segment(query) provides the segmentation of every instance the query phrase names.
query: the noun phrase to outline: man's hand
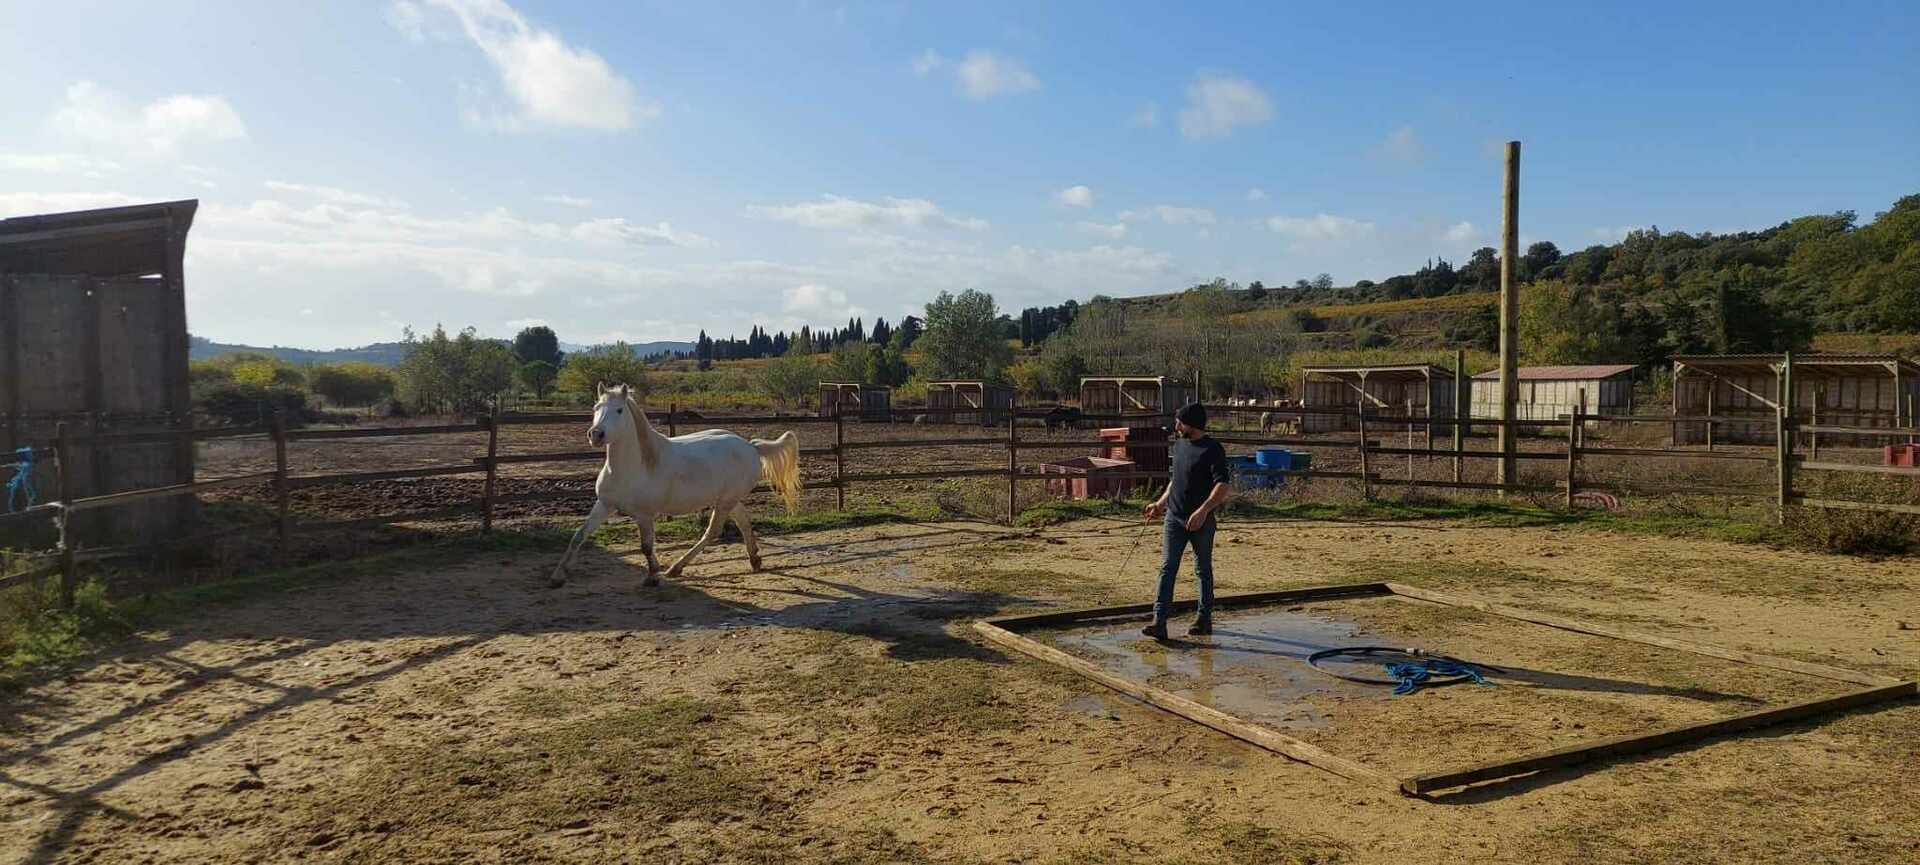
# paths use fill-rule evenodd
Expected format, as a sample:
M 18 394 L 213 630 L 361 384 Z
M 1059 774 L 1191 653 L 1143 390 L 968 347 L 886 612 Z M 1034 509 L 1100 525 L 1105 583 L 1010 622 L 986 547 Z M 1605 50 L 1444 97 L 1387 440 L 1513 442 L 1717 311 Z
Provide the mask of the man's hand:
M 1208 515 L 1207 511 L 1202 510 L 1195 513 L 1188 518 L 1185 523 L 1186 529 L 1190 532 L 1198 532 L 1204 525 Z
M 1157 501 L 1146 506 L 1143 510 L 1143 516 L 1147 519 L 1153 519 L 1161 517 L 1166 513 L 1166 505 L 1162 502 Z

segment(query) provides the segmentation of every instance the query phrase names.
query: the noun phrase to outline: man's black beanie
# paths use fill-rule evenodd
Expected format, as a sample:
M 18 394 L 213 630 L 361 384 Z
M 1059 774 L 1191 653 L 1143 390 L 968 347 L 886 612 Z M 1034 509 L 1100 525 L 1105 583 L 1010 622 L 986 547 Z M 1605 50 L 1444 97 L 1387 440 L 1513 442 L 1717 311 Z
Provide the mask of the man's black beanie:
M 1185 405 L 1178 410 L 1175 416 L 1182 423 L 1190 427 L 1204 430 L 1207 425 L 1207 415 L 1203 406 L 1196 401 Z

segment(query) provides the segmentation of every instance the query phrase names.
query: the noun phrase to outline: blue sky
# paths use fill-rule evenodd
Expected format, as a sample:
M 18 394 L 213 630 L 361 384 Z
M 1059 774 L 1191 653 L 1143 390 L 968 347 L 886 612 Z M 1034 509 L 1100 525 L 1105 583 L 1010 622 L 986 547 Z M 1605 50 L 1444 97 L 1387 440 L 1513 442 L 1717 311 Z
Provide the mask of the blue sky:
M 1342 283 L 1412 270 L 1433 255 L 1459 260 L 1498 233 L 1501 141 L 1524 141 L 1522 235 L 1576 249 L 1640 226 L 1727 232 L 1845 208 L 1869 216 L 1920 185 L 1920 3 L 1243 4 L 702 2 L 566 3 L 490 0 L 161 4 L 0 1 L 0 48 L 10 79 L 0 99 L 0 216 L 194 196 L 203 204 L 189 247 L 189 328 L 218 340 L 328 347 L 396 338 L 402 326 L 475 325 L 491 335 L 546 322 L 570 342 L 666 339 L 908 314 L 941 289 L 985 288 L 1008 307 L 1175 289 L 1216 276 L 1281 284 L 1326 271 Z

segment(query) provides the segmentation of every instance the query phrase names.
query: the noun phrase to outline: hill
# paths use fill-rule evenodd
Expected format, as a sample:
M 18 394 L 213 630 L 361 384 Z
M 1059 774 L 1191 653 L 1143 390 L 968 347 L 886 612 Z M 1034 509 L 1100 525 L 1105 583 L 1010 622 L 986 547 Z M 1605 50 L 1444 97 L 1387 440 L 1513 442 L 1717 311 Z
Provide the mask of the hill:
M 407 346 L 405 342 L 381 342 L 359 347 L 325 350 L 278 346 L 265 347 L 239 344 L 217 343 L 202 337 L 190 336 L 190 360 L 203 360 L 234 353 L 255 353 L 276 357 L 296 365 L 327 364 L 355 361 L 390 366 L 398 365 L 406 356 Z M 663 351 L 693 351 L 693 342 L 656 341 L 632 345 L 640 356 Z M 562 350 L 569 353 L 590 350 L 591 346 L 562 343 Z

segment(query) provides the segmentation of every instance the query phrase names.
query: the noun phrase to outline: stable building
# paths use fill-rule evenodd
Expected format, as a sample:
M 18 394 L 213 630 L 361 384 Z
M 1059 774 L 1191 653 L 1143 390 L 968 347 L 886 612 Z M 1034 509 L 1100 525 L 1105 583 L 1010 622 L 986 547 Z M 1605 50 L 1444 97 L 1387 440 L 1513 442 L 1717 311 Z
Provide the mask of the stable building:
M 1715 424 L 1711 439 L 1705 422 L 1675 422 L 1673 432 L 1675 445 L 1715 442 L 1773 443 L 1787 357 L 1780 354 L 1737 354 L 1705 356 L 1678 356 L 1673 359 L 1673 416 L 1719 418 L 1728 422 Z M 1920 402 L 1920 363 L 1894 355 L 1861 355 L 1819 353 L 1792 356 L 1793 405 L 1796 419 L 1804 423 L 1871 428 L 1908 428 L 1915 425 L 1916 402 Z M 1821 434 L 1822 444 L 1879 447 L 1889 440 L 1877 437 Z
M 930 419 L 939 422 L 992 426 L 1004 423 L 1014 401 L 1014 390 L 1010 387 L 977 380 L 948 380 L 927 382 L 927 406 Z
M 1081 378 L 1080 406 L 1083 413 L 1098 418 L 1095 422 L 1098 426 L 1133 427 L 1157 427 L 1170 425 L 1172 416 L 1177 409 L 1191 400 L 1189 387 L 1177 380 L 1164 376 L 1106 376 Z
M 1552 420 L 1570 417 L 1581 404 L 1585 393 L 1584 414 L 1630 415 L 1633 410 L 1633 364 L 1607 364 L 1600 365 L 1519 366 L 1516 377 L 1516 418 L 1522 420 Z M 1471 383 L 1470 413 L 1474 419 L 1499 419 L 1502 415 L 1500 375 L 1498 368 L 1475 375 Z
M 1415 363 L 1347 366 L 1311 366 L 1303 368 L 1300 395 L 1302 408 L 1351 408 L 1355 413 L 1303 413 L 1302 423 L 1305 433 L 1358 430 L 1357 411 L 1364 405 L 1369 417 L 1452 417 L 1456 403 L 1456 379 L 1452 370 L 1432 364 Z M 1434 433 L 1443 431 L 1436 425 Z
M 855 418 L 865 421 L 891 421 L 891 389 L 884 386 L 844 382 L 819 382 L 820 402 L 819 417 L 834 417 Z

